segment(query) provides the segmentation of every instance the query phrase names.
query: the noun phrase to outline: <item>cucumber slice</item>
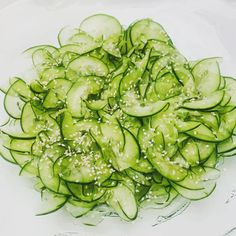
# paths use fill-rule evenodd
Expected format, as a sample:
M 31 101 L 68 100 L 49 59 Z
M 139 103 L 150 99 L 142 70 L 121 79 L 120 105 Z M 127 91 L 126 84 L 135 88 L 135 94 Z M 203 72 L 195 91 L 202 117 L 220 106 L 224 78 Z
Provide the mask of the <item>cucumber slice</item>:
M 200 156 L 198 147 L 194 140 L 190 139 L 191 140 L 187 140 L 186 144 L 184 146 L 180 151 L 183 156 L 186 160 L 191 166 L 195 166 L 199 164 L 200 160 Z
M 85 19 L 80 25 L 80 30 L 85 32 L 87 33 L 96 39 L 100 39 L 101 38 L 105 40 L 106 40 L 111 38 L 118 42 L 119 36 L 120 38 L 122 32 L 122 28 L 118 20 L 113 17 L 113 16 L 102 14 L 96 14 L 98 15 L 93 15 Z
M 213 168 L 205 167 L 206 168 L 198 167 L 194 167 L 188 174 L 184 180 L 175 183 L 178 185 L 187 189 L 194 190 L 202 190 L 208 186 L 209 182 L 214 181 L 218 178 L 219 178 L 219 170 Z
M 151 185 L 150 181 L 148 181 L 148 178 L 141 173 L 132 169 L 128 169 L 125 171 L 128 176 L 136 182 L 142 185 L 149 186 Z
M 58 210 L 64 206 L 68 200 L 66 196 L 60 195 L 52 192 L 48 190 L 44 190 L 42 193 L 42 197 L 43 205 L 41 208 L 40 213 L 37 214 L 37 216 L 40 216 L 49 214 Z
M 224 91 L 222 90 L 218 91 L 217 91 L 204 98 L 201 100 L 196 100 L 188 102 L 186 102 L 183 104 L 183 108 L 194 110 L 203 110 L 213 108 L 220 104 L 224 97 Z
M 141 158 L 137 160 L 136 159 L 136 163 L 133 167 L 132 165 L 132 169 L 133 169 L 139 172 L 144 173 L 151 173 L 155 171 L 155 170 L 151 164 L 147 159 Z
M 235 149 L 236 147 L 236 137 L 234 134 L 233 136 L 228 139 L 227 139 L 221 143 L 220 142 L 217 146 L 217 149 L 219 153 L 223 153 L 228 152 Z
M 171 68 L 169 64 L 170 64 L 170 56 L 168 55 L 166 56 L 164 56 L 154 62 L 151 69 L 151 75 L 152 79 L 156 80 L 157 79 L 159 78 L 159 75 L 163 69 L 169 69 L 170 72 L 171 70 Z
M 134 166 L 136 165 L 136 162 L 139 158 L 140 152 L 139 147 L 135 138 L 129 131 L 124 129 L 123 131 L 124 139 L 125 142 L 123 147 L 122 145 L 122 139 L 119 139 L 118 144 L 117 146 L 114 145 L 118 142 L 111 136 L 112 139 L 109 139 L 112 141 L 108 141 L 108 144 L 104 143 L 104 138 L 103 141 L 98 141 L 98 138 L 95 139 L 99 142 L 102 149 L 103 155 L 106 160 L 108 160 L 115 169 L 121 171 Z
M 79 29 L 69 27 L 65 27 L 59 32 L 58 36 L 58 40 L 61 47 L 60 50 L 59 48 L 61 54 L 63 54 L 67 52 L 70 52 L 75 53 L 81 55 L 87 53 L 96 49 L 102 46 L 102 42 L 96 41 L 95 42 L 94 38 L 87 34 L 83 32 L 80 32 Z
M 10 143 L 10 150 L 20 152 L 31 152 L 31 150 L 32 146 L 35 141 L 35 139 L 24 140 L 18 139 L 12 139 Z
M 75 198 L 79 199 L 80 201 L 87 202 L 94 202 L 101 199 L 106 193 L 106 189 L 104 188 L 99 187 L 93 184 L 85 185 L 78 184 L 72 183 L 68 183 L 67 186 L 69 190 Z
M 176 120 L 176 128 L 177 128 L 179 132 L 186 132 L 192 130 L 193 130 L 202 124 L 199 122 L 194 121 L 190 121 L 184 122 L 180 120 Z
M 65 26 L 67 27 L 63 27 L 59 32 L 57 38 L 60 45 L 61 46 L 69 44 L 78 43 L 76 42 L 78 41 L 74 42 L 74 36 L 80 34 L 79 29 L 70 27 L 71 26 Z M 84 41 L 82 36 L 82 42 L 85 42 L 85 39 Z M 87 34 L 82 34 L 85 35 Z M 80 43 L 80 40 L 79 41 Z
M 163 100 L 179 95 L 181 92 L 181 85 L 175 77 L 175 76 L 170 73 L 166 73 L 160 78 L 156 80 L 155 85 L 155 91 L 157 95 L 158 99 Z
M 65 77 L 65 71 L 63 67 L 57 67 L 53 66 L 55 67 L 46 68 L 41 74 L 40 83 L 45 86 L 50 82 L 54 80 L 54 79 L 63 78 Z
M 122 184 L 119 184 L 119 185 L 111 190 L 111 197 L 107 200 L 107 204 L 111 206 L 117 213 L 121 218 L 127 221 L 134 220 L 137 216 L 138 209 L 137 208 L 137 204 L 134 196 L 132 192 L 129 188 Z
M 211 143 L 198 140 L 195 140 L 196 143 L 198 148 L 199 154 L 200 163 L 201 162 L 207 160 L 215 150 L 216 149 L 216 145 L 215 143 Z
M 120 106 L 124 113 L 125 113 L 131 116 L 138 117 L 143 117 L 155 115 L 156 113 L 161 112 L 167 105 L 168 107 L 168 103 L 164 101 L 148 102 L 147 102 L 143 104 L 137 99 L 135 98 L 135 94 L 131 93 L 128 93 L 122 97 L 122 103 L 120 103 Z
M 179 64 L 181 65 L 186 63 L 187 62 L 186 60 L 172 45 L 162 41 L 156 40 L 152 40 L 148 41 L 148 48 L 152 48 L 151 55 L 151 57 L 163 57 L 168 55 L 171 56 L 171 63 L 176 63 L 177 65 Z M 165 69 L 162 71 L 169 72 L 168 67 L 167 70 Z
M 152 150 L 151 150 L 147 153 L 149 154 L 148 158 L 150 162 L 151 162 L 155 169 L 165 177 L 168 179 L 175 181 L 180 181 L 184 179 L 187 175 L 187 170 L 176 163 L 171 161 L 164 157 L 163 156 L 160 152 Z
M 8 124 L 1 128 L 2 133 L 6 134 L 12 138 L 21 139 L 31 139 L 35 137 L 35 135 L 31 133 L 26 133 L 22 130 L 21 125 L 21 124 L 20 120 L 11 120 L 11 121 L 7 123 Z
M 29 162 L 32 161 L 34 157 L 31 154 L 19 152 L 11 150 L 12 151 L 10 151 L 13 158 L 18 165 L 22 167 Z
M 231 98 L 229 102 L 228 101 L 227 106 L 236 106 L 236 97 L 235 95 L 236 83 L 235 79 L 230 77 L 225 77 L 226 86 L 225 88 L 227 92 L 227 93 Z
M 7 92 L 4 99 L 4 106 L 5 110 L 8 114 L 8 115 L 12 117 L 12 118 L 19 119 L 21 116 L 22 109 L 25 103 L 25 101 L 29 100 L 33 95 L 31 91 L 27 85 L 23 80 L 19 79 L 17 79 L 10 87 Z
M 70 157 L 70 156 L 62 158 L 61 161 L 58 161 L 59 174 L 61 178 L 65 181 L 69 182 L 82 183 L 89 183 L 94 181 L 95 175 L 94 167 L 95 161 L 93 160 L 86 160 L 86 155 L 75 155 Z
M 202 124 L 199 125 L 199 126 L 194 129 L 187 131 L 186 133 L 190 136 L 203 141 L 216 142 L 217 140 L 216 136 L 213 133 L 208 127 Z
M 204 167 L 206 167 L 215 168 L 217 163 L 217 154 L 215 149 L 206 161 L 205 160 Z
M 78 218 L 86 214 L 92 210 L 96 205 L 98 203 L 94 202 L 90 202 L 90 203 L 79 201 L 72 199 L 70 199 L 66 204 L 66 208 L 69 213 L 70 211 L 70 213 L 73 217 Z
M 83 117 L 85 114 L 87 109 L 86 105 L 83 100 L 86 100 L 90 94 L 95 94 L 99 92 L 101 90 L 102 86 L 102 82 L 100 78 L 91 76 L 82 80 L 82 79 L 72 85 L 67 95 L 67 106 L 73 117 Z
M 221 78 L 220 74 L 219 65 L 216 58 L 209 58 L 202 60 L 195 65 L 192 70 L 192 71 L 194 77 L 197 88 L 203 95 L 208 95 L 216 91 L 219 87 L 221 82 Z
M 171 43 L 171 41 L 169 37 L 166 32 L 161 25 L 157 23 L 150 19 L 144 19 L 135 23 L 132 27 L 130 33 L 132 44 L 134 45 L 137 43 L 141 42 L 146 43 L 148 40 L 153 39 L 159 40 L 167 43 Z
M 11 142 L 11 138 L 7 135 L 3 133 L 0 133 L 0 154 L 2 158 L 11 163 L 15 164 L 15 161 L 12 155 L 11 154 L 10 150 L 6 147 L 9 146 Z
M 31 134 L 33 136 L 37 134 L 39 132 L 38 129 L 35 129 L 36 125 L 36 116 L 32 107 L 29 101 L 28 103 L 26 103 L 22 111 L 21 123 L 21 127 L 23 131 L 23 132 Z
M 95 57 L 89 56 L 81 56 L 77 58 L 76 58 L 70 62 L 67 68 L 68 71 L 72 71 L 74 74 L 74 76 L 91 76 L 89 75 L 96 76 L 107 76 L 109 72 L 109 70 L 105 63 Z
M 172 183 L 172 185 L 177 192 L 184 197 L 191 200 L 200 200 L 205 198 L 209 196 L 214 190 L 216 186 L 216 184 L 214 183 L 209 183 L 209 184 L 206 188 L 199 190 L 190 190 L 180 186 L 175 183 Z
M 54 169 L 54 163 L 51 159 L 46 156 L 42 158 L 41 158 L 38 164 L 39 177 L 43 184 L 46 188 L 53 192 L 62 194 L 67 195 L 69 195 L 69 191 L 67 190 L 66 186 L 62 184 L 58 175 Z
M 40 74 L 46 69 L 53 67 L 56 65 L 57 67 L 59 64 L 59 58 L 60 56 L 59 51 L 57 48 L 50 46 L 44 46 L 46 47 L 35 48 L 37 49 L 33 51 L 32 56 L 32 61 L 34 66 L 39 73 Z

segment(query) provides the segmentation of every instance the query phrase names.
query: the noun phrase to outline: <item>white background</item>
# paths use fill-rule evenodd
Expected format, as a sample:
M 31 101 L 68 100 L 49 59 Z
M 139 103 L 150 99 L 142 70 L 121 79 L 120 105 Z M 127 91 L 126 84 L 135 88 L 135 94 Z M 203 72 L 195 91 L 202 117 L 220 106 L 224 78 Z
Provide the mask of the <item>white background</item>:
M 124 26 L 137 19 L 150 17 L 160 22 L 166 29 L 181 52 L 189 59 L 194 59 L 205 57 L 219 56 L 223 57 L 222 66 L 222 73 L 236 77 L 236 0 L 202 0 L 198 1 L 184 0 L 86 0 L 56 0 L 51 1 L 47 0 L 18 1 L 20 4 L 11 4 L 11 0 L 0 0 L 0 7 L 4 7 L 0 12 L 0 84 L 4 84 L 8 79 L 8 77 L 24 70 L 24 63 L 20 54 L 25 49 L 36 44 L 56 43 L 56 35 L 59 29 L 66 25 L 78 25 L 82 19 L 89 15 L 100 12 L 111 14 L 117 17 Z M 132 223 L 124 223 L 114 219 L 108 219 L 95 228 L 82 226 L 78 221 L 73 219 L 64 211 L 48 216 L 40 217 L 35 216 L 40 200 L 39 194 L 33 190 L 31 182 L 27 179 L 18 176 L 18 168 L 0 160 L 0 236 L 66 236 L 79 235 L 83 236 L 94 235 L 127 235 L 132 236 L 147 235 L 170 236 L 174 235 L 179 236 L 222 236 L 232 228 L 236 226 L 236 200 L 232 199 L 228 204 L 224 203 L 230 196 L 232 191 L 236 189 L 236 159 L 231 158 L 225 161 L 224 167 L 215 192 L 207 199 L 194 203 L 181 215 L 165 223 L 152 227 L 159 212 L 148 212 L 144 218 Z M 79 234 L 69 234 L 65 232 L 73 232 Z M 2 120 L 3 115 L 0 109 Z

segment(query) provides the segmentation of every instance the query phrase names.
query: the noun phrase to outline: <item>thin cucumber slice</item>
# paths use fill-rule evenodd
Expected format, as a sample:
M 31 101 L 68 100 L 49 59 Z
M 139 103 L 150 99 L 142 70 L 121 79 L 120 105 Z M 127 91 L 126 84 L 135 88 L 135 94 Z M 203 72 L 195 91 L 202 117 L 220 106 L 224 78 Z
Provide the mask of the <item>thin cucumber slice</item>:
M 30 89 L 35 93 L 44 93 L 45 91 L 44 87 L 41 85 L 39 81 L 35 80 L 36 81 L 32 81 L 30 84 Z
M 156 40 L 149 40 L 147 46 L 148 48 L 152 48 L 151 55 L 151 57 L 160 57 L 167 56 L 167 55 L 171 56 L 171 62 L 174 63 L 182 65 L 186 63 L 187 62 L 186 60 L 172 45 L 162 41 Z M 163 71 L 169 72 L 168 68 L 166 68 L 167 70 L 164 69 Z
M 204 167 L 206 167 L 215 168 L 217 163 L 217 155 L 216 150 L 214 150 L 207 160 L 204 162 Z
M 69 195 L 69 192 L 65 186 L 66 185 L 62 185 L 58 175 L 59 174 L 54 171 L 54 163 L 51 159 L 46 156 L 42 158 L 41 158 L 38 164 L 39 176 L 44 186 L 48 189 L 53 192 L 62 194 Z
M 236 106 L 236 97 L 235 93 L 236 85 L 236 80 L 233 78 L 229 77 L 225 77 L 226 86 L 225 88 L 227 92 L 227 93 L 231 98 L 229 102 L 228 104 L 227 102 L 227 106 L 232 105 L 232 106 Z
M 119 184 L 118 186 L 111 190 L 111 196 L 107 201 L 108 205 L 110 205 L 118 214 L 121 218 L 127 221 L 134 220 L 137 216 L 137 214 L 138 210 L 136 201 L 134 196 L 132 192 L 129 188 L 122 184 Z
M 94 158 L 89 159 L 91 160 L 87 160 L 86 161 L 87 157 L 85 154 L 77 154 L 77 155 L 65 157 L 58 161 L 59 174 L 62 179 L 68 182 L 83 183 L 89 183 L 94 181 L 95 177 L 95 172 L 94 168 L 95 162 Z
M 160 201 L 156 201 L 156 200 L 155 196 L 153 199 L 147 199 L 145 202 L 145 199 L 142 203 L 141 201 L 141 207 L 144 208 L 158 209 L 162 209 L 169 206 L 177 197 L 178 196 L 178 192 L 173 188 L 171 188 L 168 194 L 168 198 L 166 202 L 162 201 L 160 205 Z M 165 194 L 163 197 L 163 200 L 165 200 Z M 158 196 L 157 198 L 159 198 Z
M 98 15 L 93 15 L 85 19 L 80 25 L 80 30 L 85 32 L 87 33 L 96 39 L 100 39 L 101 38 L 105 40 L 109 39 L 113 38 L 117 42 L 119 38 L 120 37 L 122 32 L 122 28 L 118 20 L 113 17 L 113 16 L 102 14 L 96 14 Z
M 1 128 L 1 131 L 5 134 L 9 135 L 11 138 L 22 139 L 31 139 L 35 137 L 35 135 L 31 133 L 26 133 L 22 130 L 21 125 L 21 124 L 20 120 L 11 120 L 11 121 L 7 123 L 8 124 Z
M 198 90 L 204 95 L 208 95 L 216 91 L 219 87 L 221 82 L 221 78 L 220 74 L 219 65 L 216 58 L 208 58 L 210 59 L 205 59 L 199 62 L 193 67 L 192 71 L 195 81 Z
M 67 112 L 64 112 L 61 126 L 62 128 L 62 134 L 65 140 L 73 140 L 77 135 L 77 131 L 78 133 L 77 129 L 74 124 L 74 121 L 72 117 L 71 113 Z
M 84 185 L 72 183 L 68 183 L 67 186 L 72 195 L 79 200 L 85 202 L 94 202 L 101 199 L 106 193 L 106 189 L 104 188 L 99 187 L 93 184 L 93 183 L 89 185 Z
M 30 177 L 34 177 L 34 178 L 39 176 L 38 169 L 38 160 L 39 159 L 35 158 L 31 160 L 30 161 L 25 163 L 22 167 L 20 172 L 19 175 L 24 176 Z
M 140 101 L 136 99 L 134 94 L 132 93 L 127 93 L 127 94 L 123 96 L 123 101 L 120 105 L 123 112 L 131 116 L 138 117 L 143 117 L 155 115 L 157 113 L 162 111 L 168 104 L 168 103 L 164 101 L 148 102 L 144 104 L 140 103 Z
M 186 133 L 190 136 L 203 141 L 216 142 L 217 140 L 216 136 L 213 133 L 208 127 L 202 124 L 200 125 L 194 129 L 187 131 Z
M 21 127 L 23 131 L 23 132 L 31 134 L 33 136 L 37 134 L 39 132 L 37 128 L 35 130 L 36 124 L 36 116 L 30 102 L 29 102 L 25 104 L 22 111 L 21 122 Z
M 235 149 L 236 147 L 236 136 L 234 135 L 228 139 L 226 139 L 226 140 L 222 142 L 217 145 L 217 149 L 219 153 L 223 153 L 228 152 Z
M 40 211 L 37 215 L 38 216 L 46 215 L 56 211 L 63 207 L 66 203 L 68 199 L 67 198 L 66 196 L 60 195 L 52 192 L 48 190 L 44 190 L 42 193 L 42 200 L 43 206 L 41 206 L 41 210 Z
M 176 120 L 176 128 L 177 128 L 179 132 L 186 132 L 192 130 L 193 130 L 202 124 L 199 122 L 194 121 L 190 121 L 184 122 L 180 120 Z
M 107 75 L 109 72 L 107 65 L 100 60 L 95 57 L 89 56 L 81 56 L 77 58 L 76 58 L 70 62 L 67 68 L 68 71 L 74 74 L 74 76 L 91 76 L 89 75 L 96 76 L 107 76 Z
M 39 45 L 31 47 L 25 50 L 24 52 L 26 55 L 30 55 L 32 56 L 34 52 L 40 49 L 44 49 L 51 53 L 55 52 L 57 49 L 55 46 L 45 44 L 43 45 Z
M 215 143 L 211 143 L 198 140 L 195 140 L 197 147 L 198 147 L 199 155 L 200 162 L 207 160 L 215 150 L 216 149 L 216 145 Z
M 46 69 L 53 67 L 56 65 L 57 67 L 59 64 L 59 51 L 57 48 L 50 46 L 45 46 L 47 47 L 40 48 L 32 52 L 32 61 L 34 66 L 39 73 L 40 74 Z
M 173 183 L 171 183 L 174 188 L 179 194 L 188 199 L 193 200 L 200 200 L 209 196 L 214 190 L 216 186 L 216 184 L 214 183 L 208 183 L 210 184 L 206 186 L 206 188 L 198 190 L 190 190 L 180 186 L 178 184 L 171 182 Z
M 111 137 L 110 135 L 112 141 L 109 141 L 109 144 L 105 144 L 103 139 L 103 142 L 99 142 L 101 147 L 103 147 L 102 149 L 103 155 L 111 164 L 114 168 L 120 171 L 121 171 L 136 165 L 136 162 L 139 158 L 140 152 L 139 147 L 135 138 L 129 131 L 124 129 L 123 131 L 124 139 L 125 140 L 119 139 L 118 143 L 114 138 L 114 132 Z M 124 146 L 119 142 L 123 142 L 121 141 L 125 141 Z
M 0 133 L 0 156 L 7 161 L 14 164 L 16 163 L 12 155 L 11 154 L 10 150 L 6 147 L 9 146 L 11 142 L 11 138 L 7 135 L 3 133 Z
M 162 70 L 168 68 L 168 66 L 169 66 L 169 70 L 171 71 L 171 67 L 169 65 L 170 64 L 170 57 L 171 56 L 167 55 L 165 56 L 164 56 L 154 62 L 152 67 L 151 70 L 151 75 L 152 79 L 157 80 L 155 79 L 159 78 L 159 74 L 160 74 Z
M 18 139 L 12 139 L 10 143 L 10 150 L 21 152 L 31 152 L 31 150 L 32 146 L 35 141 L 35 139 L 24 140 Z
M 171 180 L 176 181 L 180 181 L 184 179 L 187 175 L 187 170 L 176 163 L 175 163 L 171 161 L 166 158 L 163 158 L 163 155 L 157 151 L 153 152 L 155 150 L 151 150 L 148 152 L 149 156 L 149 160 L 158 172 L 162 174 L 165 177 Z
M 25 103 L 25 101 L 29 100 L 33 95 L 31 91 L 27 85 L 23 80 L 19 79 L 17 79 L 10 87 L 7 92 L 4 99 L 4 106 L 6 111 L 12 118 L 19 119 L 21 116 L 22 109 Z
M 165 74 L 155 82 L 155 91 L 157 95 L 158 99 L 163 100 L 179 95 L 181 92 L 181 85 L 174 75 L 170 73 L 167 73 Z
M 134 44 L 141 42 L 146 43 L 148 40 L 153 39 L 159 40 L 165 42 L 170 43 L 171 41 L 169 37 L 166 32 L 161 25 L 157 23 L 150 19 L 144 19 L 137 22 L 132 26 L 130 34 L 133 46 Z
M 100 78 L 95 76 L 96 77 L 91 76 L 82 80 L 82 79 L 72 85 L 72 86 L 68 92 L 67 97 L 67 105 L 68 109 L 74 117 L 83 117 L 85 114 L 87 109 L 86 104 L 83 100 L 86 100 L 90 94 L 95 94 L 99 92 L 101 90 L 102 82 Z
M 41 74 L 40 83 L 45 86 L 50 82 L 56 79 L 60 78 L 64 78 L 65 76 L 65 71 L 63 67 L 59 67 L 55 66 L 54 67 L 46 68 Z
M 64 54 L 68 53 L 72 53 L 82 55 L 90 52 L 100 47 L 102 45 L 98 43 L 96 43 L 93 39 L 93 41 L 89 43 L 91 44 L 85 44 L 79 45 L 81 44 L 72 44 L 66 45 L 60 48 L 60 53 Z
M 166 187 L 165 186 L 161 186 L 158 184 L 153 184 L 147 193 L 145 197 L 146 199 L 143 200 L 141 204 L 142 207 L 148 207 L 148 206 L 152 204 L 158 205 L 162 205 L 169 201 L 168 200 L 170 196 L 169 192 L 168 192 Z M 150 203 L 151 201 L 151 204 Z
M 63 106 L 63 105 L 65 102 L 67 95 L 67 94 L 70 89 L 72 85 L 72 82 L 66 79 L 60 78 L 56 79 L 55 79 L 48 83 L 47 88 L 49 90 L 43 101 L 43 106 L 48 109 L 52 108 L 56 108 L 59 106 Z
M 141 173 L 137 171 L 135 171 L 132 169 L 128 169 L 125 171 L 128 176 L 136 182 L 142 185 L 149 186 L 151 185 L 150 181 L 148 181 L 148 179 Z
M 133 168 L 131 169 L 133 169 L 139 172 L 144 173 L 151 173 L 155 171 L 155 170 L 151 164 L 147 159 L 141 158 L 137 160 L 135 165 L 131 167 Z
M 43 102 L 43 107 L 47 109 L 54 108 L 56 108 L 62 106 L 62 102 L 57 98 L 57 94 L 54 91 L 50 90 L 45 97 L 44 101 Z
M 100 126 L 102 138 L 102 142 L 106 143 L 110 143 L 116 145 L 117 150 L 124 150 L 125 141 L 127 141 L 126 139 L 125 132 L 119 124 L 119 123 L 117 124 L 101 123 Z
M 188 174 L 184 180 L 175 183 L 178 185 L 187 189 L 194 190 L 201 190 L 205 188 L 210 183 L 208 182 L 214 181 L 218 178 L 219 178 L 220 173 L 219 170 L 213 168 L 205 167 L 206 168 L 198 167 L 194 167 Z
M 195 166 L 199 164 L 200 160 L 199 151 L 197 144 L 193 141 L 195 140 L 189 139 L 191 140 L 187 140 L 186 144 L 184 146 L 180 151 L 183 156 L 186 160 L 191 166 Z
M 70 199 L 66 204 L 66 208 L 67 210 L 73 217 L 78 218 L 88 213 L 89 212 L 96 206 L 97 202 L 93 202 L 87 203 L 88 202 L 79 201 L 72 199 Z
M 77 29 L 72 29 L 68 27 L 64 27 L 60 32 L 58 36 L 58 40 L 61 46 L 60 50 L 59 48 L 61 54 L 63 54 L 69 52 L 75 53 L 81 55 L 92 51 L 102 46 L 102 41 L 96 41 L 94 38 L 87 34 L 83 32 L 79 32 L 79 30 Z
M 71 26 L 66 26 L 62 28 L 59 32 L 57 38 L 60 45 L 61 46 L 69 44 L 76 43 L 78 42 L 76 41 L 75 43 L 74 40 L 73 39 L 75 35 L 76 35 L 80 34 L 79 29 L 70 27 Z M 86 42 L 83 40 L 83 36 L 82 38 L 82 42 Z M 79 43 L 80 41 L 80 40 L 78 41 Z M 85 35 L 84 33 L 83 35 Z
M 196 100 L 188 102 L 186 102 L 183 104 L 183 108 L 194 110 L 201 110 L 210 109 L 215 107 L 220 104 L 224 96 L 224 91 L 222 90 L 218 91 L 217 91 L 204 98 L 201 100 Z
M 30 154 L 21 152 L 14 151 L 12 150 L 10 151 L 12 156 L 17 164 L 22 167 L 29 162 L 32 161 L 34 157 Z

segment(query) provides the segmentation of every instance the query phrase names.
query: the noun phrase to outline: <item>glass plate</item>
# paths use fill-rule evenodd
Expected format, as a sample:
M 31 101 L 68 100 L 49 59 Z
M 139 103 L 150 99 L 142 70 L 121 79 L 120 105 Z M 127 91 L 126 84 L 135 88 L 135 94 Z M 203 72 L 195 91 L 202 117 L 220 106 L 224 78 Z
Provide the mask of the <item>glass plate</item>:
M 236 76 L 236 48 L 235 44 L 236 36 L 236 0 L 201 0 L 197 1 L 185 0 L 86 0 L 31 0 L 33 1 L 18 1 L 0 10 L 0 83 L 1 87 L 7 82 L 9 77 L 25 71 L 26 64 L 21 54 L 28 47 L 39 44 L 57 44 L 56 39 L 59 29 L 67 25 L 77 26 L 83 18 L 92 14 L 99 13 L 111 14 L 118 18 L 123 25 L 127 25 L 138 19 L 149 17 L 161 23 L 170 35 L 178 49 L 189 59 L 193 60 L 198 58 L 219 56 L 223 58 L 221 63 L 222 73 L 227 75 Z M 186 202 L 169 212 L 148 210 L 143 213 L 142 217 L 131 223 L 126 223 L 117 218 L 107 218 L 96 227 L 85 226 L 71 217 L 63 210 L 51 215 L 40 217 L 35 216 L 36 210 L 40 202 L 40 196 L 32 187 L 32 182 L 27 179 L 18 176 L 18 168 L 0 159 L 0 184 L 1 188 L 0 203 L 0 235 L 7 236 L 80 236 L 117 235 L 122 236 L 127 235 L 131 236 L 146 235 L 170 236 L 174 235 L 179 236 L 219 236 L 235 234 L 236 219 L 236 160 L 232 158 L 225 160 L 222 169 L 222 173 L 215 191 L 209 198 L 197 202 L 193 202 L 186 208 Z M 0 119 L 4 121 L 3 109 L 1 105 L 0 110 Z

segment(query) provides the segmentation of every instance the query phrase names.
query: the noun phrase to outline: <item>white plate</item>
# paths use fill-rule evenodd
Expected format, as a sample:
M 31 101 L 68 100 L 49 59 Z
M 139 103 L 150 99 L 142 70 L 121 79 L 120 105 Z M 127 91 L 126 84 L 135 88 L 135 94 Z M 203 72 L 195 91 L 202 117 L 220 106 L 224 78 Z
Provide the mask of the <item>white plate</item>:
M 20 53 L 28 47 L 38 44 L 56 44 L 56 36 L 60 28 L 67 25 L 77 25 L 87 16 L 96 13 L 106 13 L 111 14 L 118 18 L 123 25 L 127 25 L 140 18 L 150 17 L 162 24 L 170 35 L 178 49 L 189 59 L 195 59 L 206 57 L 220 56 L 224 58 L 221 66 L 223 74 L 236 76 L 236 48 L 235 44 L 236 36 L 236 5 L 234 0 L 179 1 L 163 0 L 66 0 L 62 1 L 56 0 L 34 0 L 30 1 L 20 1 L 5 8 L 0 11 L 0 84 L 4 85 L 10 76 L 15 75 L 25 70 L 25 63 Z M 231 158 L 225 161 L 221 176 L 216 191 L 208 198 L 198 202 L 194 202 L 180 215 L 166 222 L 153 227 L 161 213 L 156 211 L 147 211 L 143 219 L 139 219 L 132 223 L 125 223 L 117 219 L 106 219 L 96 227 L 90 227 L 84 226 L 72 218 L 64 210 L 48 216 L 40 217 L 35 216 L 36 210 L 39 205 L 40 195 L 32 189 L 32 183 L 27 179 L 18 177 L 18 168 L 0 160 L 0 186 L 1 190 L 0 201 L 0 236 L 75 236 L 80 235 L 84 236 L 91 235 L 123 235 L 136 236 L 140 235 L 177 236 L 222 236 L 236 225 L 236 201 L 234 197 L 236 186 L 236 159 Z M 5 119 L 1 105 L 1 120 Z M 230 201 L 226 202 L 230 197 Z

